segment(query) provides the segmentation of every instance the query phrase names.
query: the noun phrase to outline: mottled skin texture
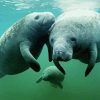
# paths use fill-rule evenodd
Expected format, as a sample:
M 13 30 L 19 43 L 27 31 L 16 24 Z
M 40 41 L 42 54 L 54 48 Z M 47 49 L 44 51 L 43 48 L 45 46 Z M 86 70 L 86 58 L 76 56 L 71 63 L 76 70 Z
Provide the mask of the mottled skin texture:
M 38 62 L 36 60 L 39 56 L 41 52 L 43 45 L 47 42 L 48 38 L 48 31 L 52 24 L 54 23 L 55 19 L 54 15 L 52 13 L 48 12 L 35 12 L 30 14 L 29 14 L 24 17 L 13 25 L 1 36 L 0 41 L 0 74 L 1 78 L 2 76 L 7 74 L 11 75 L 12 74 L 16 74 L 24 71 L 30 67 L 35 71 L 38 72 L 40 70 L 40 66 Z
M 68 61 L 72 59 L 77 59 L 84 63 L 88 64 L 85 74 L 86 77 L 91 71 L 95 65 L 95 63 L 100 62 L 100 14 L 94 11 L 86 10 L 73 10 L 75 11 L 70 11 L 66 12 L 58 17 L 56 21 L 52 27 L 51 29 L 50 38 L 50 43 L 53 50 L 52 53 L 52 58 L 59 69 L 63 71 L 61 72 L 65 72 L 60 68 L 63 68 L 59 65 L 58 61 Z
M 40 77 L 36 82 L 38 83 L 42 81 L 42 80 L 47 81 L 48 81 L 54 85 L 55 87 L 60 86 L 58 87 L 63 88 L 62 83 L 62 82 L 64 79 L 65 75 L 60 71 L 55 67 L 57 66 L 50 66 L 45 69 Z

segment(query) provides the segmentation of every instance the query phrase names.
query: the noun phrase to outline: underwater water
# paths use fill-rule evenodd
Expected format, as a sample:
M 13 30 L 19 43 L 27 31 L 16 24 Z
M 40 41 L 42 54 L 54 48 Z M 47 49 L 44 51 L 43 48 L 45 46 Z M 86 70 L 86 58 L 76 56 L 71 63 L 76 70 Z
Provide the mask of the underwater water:
M 48 61 L 48 55 L 47 48 L 45 45 L 40 56 L 38 59 L 39 64 L 40 62 L 41 67 L 41 71 L 37 73 L 30 69 L 26 70 L 26 71 L 16 75 L 8 75 L 3 78 L 0 79 L 0 100 L 100 100 L 100 63 L 96 64 L 93 70 L 88 77 L 84 77 L 85 70 L 87 66 L 87 65 L 80 62 L 76 60 L 72 60 L 68 62 L 60 63 L 63 65 L 66 72 L 65 80 L 63 82 L 63 89 L 53 87 L 47 82 L 42 81 L 41 83 L 37 84 L 36 85 L 36 81 L 41 74 L 43 70 L 47 67 L 51 65 L 53 65 L 53 63 Z M 86 7 L 89 8 L 89 7 L 98 11 L 100 11 L 98 8 L 99 8 L 98 1 L 99 3 L 99 0 L 91 1 L 93 0 L 86 1 L 88 0 L 84 0 L 84 2 L 81 1 L 83 0 L 78 0 L 77 2 L 74 0 L 0 0 L 0 35 L 2 35 L 5 30 L 6 30 L 14 23 L 25 15 L 30 13 L 33 12 L 40 12 L 49 11 L 53 13 L 56 17 L 66 10 L 70 8 L 71 9 L 75 7 L 83 7 L 84 10 Z M 84 7 L 85 4 L 85 8 Z

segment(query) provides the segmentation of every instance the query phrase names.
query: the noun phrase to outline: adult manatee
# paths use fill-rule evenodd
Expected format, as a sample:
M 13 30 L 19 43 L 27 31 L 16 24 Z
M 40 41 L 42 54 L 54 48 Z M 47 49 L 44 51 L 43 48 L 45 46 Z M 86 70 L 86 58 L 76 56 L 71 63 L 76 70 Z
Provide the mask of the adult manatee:
M 64 71 L 62 67 L 61 67 L 57 61 L 68 61 L 72 59 L 77 59 L 84 63 L 88 64 L 87 68 L 85 72 L 85 76 L 87 76 L 91 71 L 95 65 L 95 63 L 100 62 L 100 14 L 97 12 L 89 10 L 73 10 L 75 11 L 70 11 L 66 12 L 59 16 L 54 24 L 51 29 L 50 38 L 50 44 L 53 49 L 53 53 L 52 58 L 59 69 L 64 73 Z
M 30 67 L 35 71 L 38 72 L 40 70 L 40 66 L 36 59 L 38 58 L 41 52 L 43 45 L 47 42 L 48 38 L 48 31 L 52 24 L 54 23 L 55 19 L 54 15 L 50 12 L 34 12 L 32 13 L 27 15 L 13 25 L 1 36 L 0 41 L 0 75 L 1 77 L 7 74 L 12 75 L 12 74 L 16 74 L 24 71 Z

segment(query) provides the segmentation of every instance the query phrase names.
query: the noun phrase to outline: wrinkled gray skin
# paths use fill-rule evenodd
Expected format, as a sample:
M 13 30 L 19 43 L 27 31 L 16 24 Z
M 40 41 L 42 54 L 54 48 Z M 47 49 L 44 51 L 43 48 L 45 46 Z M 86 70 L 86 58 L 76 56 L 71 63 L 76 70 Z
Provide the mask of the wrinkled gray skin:
M 62 82 L 64 79 L 65 75 L 60 71 L 59 71 L 57 67 L 53 66 L 50 66 L 45 69 L 40 77 L 36 82 L 37 83 L 41 82 L 42 80 L 47 81 L 48 81 L 54 85 L 55 87 L 60 86 L 58 87 L 63 88 L 62 83 Z
M 68 61 L 72 59 L 77 59 L 84 63 L 88 64 L 87 68 L 85 72 L 85 76 L 87 76 L 91 71 L 95 65 L 95 63 L 100 62 L 100 14 L 94 11 L 86 10 L 73 10 L 75 11 L 70 11 L 66 12 L 58 17 L 56 21 L 53 26 L 52 25 L 49 41 L 50 39 L 50 44 L 53 50 L 52 53 L 52 58 L 58 68 L 64 73 L 65 73 L 64 70 L 57 61 Z
M 1 36 L 0 41 L 0 77 L 2 77 L 7 74 L 11 75 L 19 73 L 24 71 L 30 67 L 35 71 L 38 72 L 40 70 L 40 66 L 38 62 L 36 60 L 39 56 L 41 52 L 43 45 L 47 42 L 48 38 L 48 31 L 52 24 L 54 23 L 55 19 L 54 15 L 52 13 L 48 12 L 35 12 L 30 14 L 29 14 L 22 18 L 21 20 L 17 22 L 13 25 Z

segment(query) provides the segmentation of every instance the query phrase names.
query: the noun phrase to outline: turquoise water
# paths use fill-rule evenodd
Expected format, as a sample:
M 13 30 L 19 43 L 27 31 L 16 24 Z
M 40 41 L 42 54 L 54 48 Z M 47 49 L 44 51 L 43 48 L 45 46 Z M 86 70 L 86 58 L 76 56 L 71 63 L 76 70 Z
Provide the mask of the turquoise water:
M 62 89 L 52 87 L 48 82 L 41 82 L 40 84 L 36 84 L 36 81 L 41 74 L 44 69 L 48 66 L 53 65 L 53 63 L 48 61 L 48 54 L 46 46 L 44 46 L 43 50 L 38 60 L 41 66 L 42 67 L 40 72 L 37 73 L 29 69 L 26 71 L 22 73 L 15 75 L 10 75 L 3 77 L 5 78 L 0 79 L 0 100 L 100 100 L 100 63 L 96 64 L 95 68 L 93 70 L 90 75 L 86 78 L 84 77 L 84 73 L 87 65 L 80 62 L 76 60 L 72 60 L 69 62 L 65 63 L 61 63 L 66 71 L 66 74 L 65 79 L 63 83 L 63 87 L 65 87 L 61 90 Z M 50 11 L 55 14 L 56 17 L 68 8 L 65 7 L 69 7 L 71 3 L 66 1 L 64 0 L 21 0 L 1 0 L 0 3 L 0 35 L 2 35 L 5 30 L 14 23 L 22 17 L 27 14 L 33 12 L 38 11 L 36 12 L 45 11 Z M 87 4 L 92 8 L 99 7 L 99 5 L 96 5 L 93 1 L 93 3 L 94 4 L 90 5 L 91 3 Z M 98 11 L 100 10 L 96 8 L 97 12 Z M 77 5 L 77 3 L 71 2 Z M 97 1 L 98 4 L 98 0 L 95 1 L 96 2 Z M 74 1 L 76 0 L 71 0 Z

